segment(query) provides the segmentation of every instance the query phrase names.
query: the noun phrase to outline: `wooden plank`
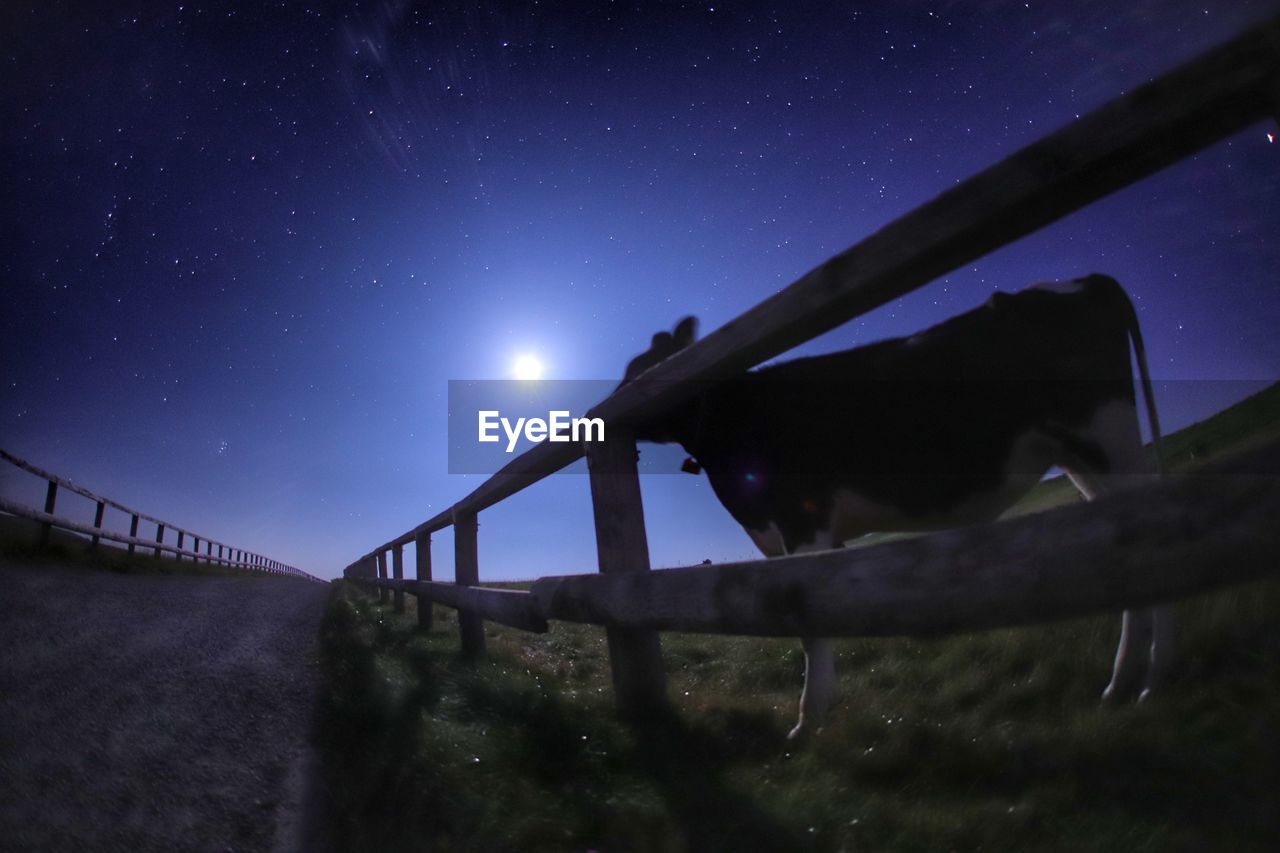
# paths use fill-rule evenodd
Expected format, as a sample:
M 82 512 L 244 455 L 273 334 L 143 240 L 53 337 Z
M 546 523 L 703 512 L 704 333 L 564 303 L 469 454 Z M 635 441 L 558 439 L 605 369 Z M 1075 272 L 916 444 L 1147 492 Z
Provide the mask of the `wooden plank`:
M 55 474 L 46 471 L 0 448 L 0 459 L 69 490 L 95 501 L 100 501 L 118 508 L 130 514 L 132 510 L 118 505 L 109 499 L 102 498 L 70 481 Z
M 543 633 L 548 630 L 547 620 L 541 615 L 538 603 L 532 594 L 526 591 L 497 589 L 409 579 L 381 581 L 355 578 L 356 583 L 372 586 L 383 586 L 419 597 L 419 607 L 429 609 L 429 603 L 433 601 L 488 620 L 530 632 Z
M 430 582 L 432 578 L 431 555 L 431 539 L 429 533 L 420 533 L 415 535 L 416 565 L 416 574 L 419 582 Z M 418 625 L 421 630 L 430 631 L 433 626 L 433 613 L 430 601 L 419 598 L 417 603 L 418 615 Z
M 403 547 L 398 545 L 392 549 L 392 558 L 393 576 L 395 580 L 403 580 Z M 397 587 L 394 591 L 394 612 L 399 613 L 403 613 L 405 609 L 404 593 L 402 589 Z
M 95 515 L 93 525 L 94 528 L 101 528 L 104 514 L 105 506 L 104 502 L 99 500 L 96 504 Z M 98 549 L 100 537 L 95 533 L 91 539 L 91 548 Z M 181 546 L 181 536 L 177 545 Z
M 600 573 L 607 576 L 649 575 L 649 555 L 637 466 L 637 450 L 633 435 L 624 429 L 614 428 L 605 442 L 588 444 L 587 453 Z M 620 712 L 639 718 L 666 708 L 666 685 L 658 635 L 654 630 L 625 627 L 611 627 L 606 630 L 615 698 Z
M 50 479 L 47 486 L 44 512 L 50 515 L 54 515 L 58 483 Z M 40 542 L 41 546 L 48 546 L 51 532 L 51 525 L 46 523 L 41 526 L 41 533 Z
M 93 526 L 82 524 L 35 510 L 8 499 L 0 498 L 0 511 L 42 523 L 48 523 L 55 527 L 84 535 L 135 546 L 154 547 L 155 543 L 140 538 L 102 529 L 98 526 Z M 194 552 L 182 550 L 172 545 L 162 544 L 158 547 L 164 552 L 179 553 L 191 556 Z
M 455 516 L 454 523 L 455 547 L 455 583 L 460 586 L 475 586 L 478 582 L 478 521 L 474 514 Z M 476 657 L 485 654 L 485 638 L 482 617 L 464 610 L 459 612 L 459 618 L 462 653 L 468 657 Z
M 907 293 L 1190 155 L 1268 115 L 1268 91 L 1280 73 L 1280 18 L 1276 18 L 1107 104 L 964 181 L 859 242 L 647 374 L 647 381 L 628 384 L 591 412 L 610 424 L 653 413 L 690 391 L 687 383 L 720 378 L 753 366 Z
M 581 445 L 567 442 L 544 442 L 536 445 L 506 465 L 453 507 L 430 519 L 418 528 L 433 532 L 446 527 L 455 513 L 476 513 L 568 466 L 584 456 Z
M 173 545 L 142 539 L 135 535 L 126 535 L 103 529 L 100 525 L 100 519 L 92 525 L 83 524 L 32 509 L 16 502 L 0 497 L 0 512 L 6 513 L 87 536 L 91 538 L 104 539 L 128 545 L 132 548 L 146 547 L 181 556 L 188 556 L 194 559 L 203 556 L 199 551 L 186 549 Z M 249 566 L 248 557 L 238 562 L 232 559 L 215 561 L 229 565 Z M 325 582 L 305 572 L 295 569 L 295 574 L 313 581 Z M 217 559 L 209 556 L 210 561 Z
M 380 580 L 387 580 L 387 568 L 386 551 L 379 551 L 376 556 L 377 566 L 377 575 Z M 387 601 L 386 588 L 379 587 L 379 603 L 384 605 Z
M 141 519 L 153 523 L 161 523 L 160 519 L 136 511 L 111 499 L 99 496 L 93 492 L 76 484 L 72 481 L 49 472 L 5 451 L 0 448 L 0 459 L 10 463 L 37 476 L 56 484 L 61 488 L 66 489 L 96 502 L 100 502 L 113 507 L 127 514 L 137 514 Z
M 610 429 L 657 413 L 696 392 L 696 382 L 724 378 L 751 367 L 907 293 L 1184 158 L 1274 113 L 1275 80 L 1280 78 L 1280 18 L 1275 18 L 1106 104 L 957 185 L 877 231 L 615 393 L 588 413 L 603 418 Z M 514 460 L 453 506 L 414 529 L 430 533 L 447 526 L 455 514 L 476 513 L 576 461 L 582 450 L 575 444 L 542 442 Z
M 1280 475 L 1186 475 L 1131 492 L 1012 520 L 858 549 L 845 549 L 767 560 L 631 574 L 549 578 L 537 581 L 532 590 L 546 618 L 639 628 L 768 636 L 859 636 L 932 635 L 1036 623 L 1166 601 L 1277 572 L 1280 543 Z
M 163 524 L 167 528 L 189 535 L 195 535 L 173 524 L 148 514 L 133 509 L 109 498 L 102 497 L 66 478 L 58 476 L 0 449 L 0 459 L 53 483 L 59 488 L 68 490 L 85 497 L 97 503 L 98 526 L 100 526 L 102 513 L 107 505 L 129 515 L 136 515 L 140 520 L 159 525 Z M 53 512 L 48 508 L 47 512 Z

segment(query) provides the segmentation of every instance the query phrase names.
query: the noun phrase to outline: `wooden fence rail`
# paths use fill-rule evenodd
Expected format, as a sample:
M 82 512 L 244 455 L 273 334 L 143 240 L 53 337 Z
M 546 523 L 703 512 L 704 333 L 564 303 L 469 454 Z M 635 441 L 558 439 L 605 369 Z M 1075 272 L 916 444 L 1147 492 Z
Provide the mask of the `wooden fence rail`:
M 126 544 L 130 555 L 139 547 L 150 549 L 157 558 L 162 553 L 169 553 L 179 560 L 184 557 L 208 563 L 272 574 L 290 575 L 321 582 L 319 578 L 297 568 L 244 549 L 237 549 L 137 511 L 108 498 L 102 497 L 66 479 L 50 473 L 0 449 L 0 459 L 48 481 L 43 512 L 0 496 L 0 512 L 41 523 L 41 544 L 48 544 L 51 528 L 58 528 L 91 537 L 91 548 L 97 549 L 101 538 Z M 97 503 L 93 525 L 80 524 L 55 515 L 56 500 L 59 489 L 70 491 Z M 104 512 L 107 505 L 130 516 L 130 532 L 126 535 L 102 528 Z M 155 540 L 147 540 L 137 536 L 140 519 L 156 525 Z M 167 529 L 176 532 L 176 544 L 171 545 L 164 541 Z M 186 537 L 191 537 L 192 547 L 183 547 Z
M 552 619 L 614 628 L 764 636 L 923 636 L 1023 625 L 1152 604 L 1280 573 L 1280 443 L 1239 458 L 1229 471 L 1174 476 L 1145 488 L 1006 521 L 864 547 L 769 559 L 642 572 L 550 577 L 535 581 L 528 592 L 417 582 L 355 579 L 417 595 L 423 608 L 428 601 L 471 610 L 489 620 L 538 632 Z
M 635 443 L 625 437 L 625 426 L 658 415 L 696 391 L 698 383 L 732 376 L 911 291 L 1188 156 L 1260 120 L 1280 114 L 1280 18 L 1274 18 L 1072 122 L 907 213 L 612 394 L 586 414 L 609 423 L 611 449 L 591 451 L 618 460 L 634 457 Z M 650 573 L 636 473 L 607 465 L 590 468 L 601 575 L 535 583 L 534 605 L 511 605 L 543 618 L 588 617 L 608 626 L 615 687 L 624 708 L 653 702 L 663 692 L 660 669 L 656 670 L 657 629 L 724 630 L 776 633 L 861 633 L 874 626 L 853 599 L 871 580 L 858 574 L 866 551 L 801 556 L 742 565 Z M 479 512 L 583 457 L 583 446 L 545 441 L 511 462 L 457 503 L 348 565 L 345 576 L 371 580 L 371 560 L 416 541 L 419 566 L 430 566 L 429 535 L 453 524 L 459 537 L 459 584 L 476 586 L 474 523 Z M 799 596 L 812 596 L 806 573 L 834 572 L 821 583 L 844 584 L 848 593 L 821 616 L 791 614 L 785 629 L 749 614 L 786 598 L 781 594 L 748 593 L 750 602 L 721 612 L 716 590 L 741 587 L 738 577 L 777 591 L 782 568 Z M 918 549 L 928 547 L 935 567 L 974 565 L 959 548 L 1013 547 L 1018 530 L 1032 538 L 1048 534 L 1045 521 L 1032 528 L 1012 521 L 980 533 L 949 533 L 927 545 L 903 543 L 876 552 L 888 565 L 909 566 Z M 1175 552 L 1199 555 L 1205 546 L 1242 557 L 1245 573 L 1260 571 L 1249 541 L 1274 541 L 1266 519 L 1248 513 L 1250 528 L 1232 527 L 1235 539 L 1197 526 L 1204 539 L 1181 538 Z M 1083 589 L 1092 575 L 1051 582 L 1033 570 L 1030 586 L 1001 606 L 1019 614 L 1061 586 Z M 476 628 L 483 596 L 443 601 L 434 585 L 400 588 L 459 607 L 466 615 L 464 645 L 483 647 L 483 633 Z M 1204 560 L 1188 557 L 1186 583 L 1162 572 L 1152 575 L 1156 598 L 1175 596 L 1207 583 Z M 1062 607 L 1117 609 L 1130 603 L 1137 586 L 1114 589 L 1104 584 L 1111 595 Z M 1172 485 L 1176 493 L 1151 495 L 1170 512 L 1209 510 Z M 934 628 L 973 623 L 977 616 L 950 622 L 944 595 L 932 611 Z M 931 575 L 905 574 L 912 584 L 960 582 L 941 570 Z M 653 612 L 620 602 L 635 595 Z M 880 589 L 886 596 L 898 583 L 886 575 Z M 901 587 L 895 608 L 905 606 L 910 590 Z M 692 595 L 692 610 L 680 610 L 681 595 Z M 1103 511 L 1081 508 L 1082 517 L 1093 518 Z M 1089 558 L 1101 558 L 1101 544 Z M 1054 512 L 1052 525 L 1066 517 Z

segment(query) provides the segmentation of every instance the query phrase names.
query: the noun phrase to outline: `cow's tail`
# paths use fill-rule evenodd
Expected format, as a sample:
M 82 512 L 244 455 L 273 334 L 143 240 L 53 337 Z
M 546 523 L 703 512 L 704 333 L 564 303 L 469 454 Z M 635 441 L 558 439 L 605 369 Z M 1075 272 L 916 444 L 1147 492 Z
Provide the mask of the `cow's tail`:
M 1163 476 L 1165 472 L 1161 444 L 1162 438 L 1144 346 L 1136 312 L 1131 299 L 1115 279 L 1105 276 L 1095 274 L 1092 278 L 1105 280 L 1118 296 L 1123 306 L 1125 320 L 1135 356 L 1139 374 L 1140 385 L 1145 405 L 1152 436 L 1152 446 L 1156 471 Z

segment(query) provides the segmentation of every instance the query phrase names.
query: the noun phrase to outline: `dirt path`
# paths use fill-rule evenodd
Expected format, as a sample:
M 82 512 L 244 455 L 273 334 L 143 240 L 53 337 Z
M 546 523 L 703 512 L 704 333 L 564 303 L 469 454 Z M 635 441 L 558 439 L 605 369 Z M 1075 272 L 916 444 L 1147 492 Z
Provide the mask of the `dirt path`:
M 0 850 L 287 850 L 317 846 L 305 837 L 309 753 L 307 739 L 319 679 L 312 661 L 327 586 L 293 579 L 125 575 L 0 560 Z

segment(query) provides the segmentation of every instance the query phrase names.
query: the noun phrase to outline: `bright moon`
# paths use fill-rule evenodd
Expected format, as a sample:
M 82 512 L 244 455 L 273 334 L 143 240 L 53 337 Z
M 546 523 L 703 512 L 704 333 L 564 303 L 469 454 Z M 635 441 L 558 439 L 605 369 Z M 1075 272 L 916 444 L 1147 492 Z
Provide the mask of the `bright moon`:
M 517 357 L 514 363 L 513 370 L 516 379 L 523 380 L 540 380 L 544 371 L 544 367 L 540 359 L 531 354 L 524 354 Z

